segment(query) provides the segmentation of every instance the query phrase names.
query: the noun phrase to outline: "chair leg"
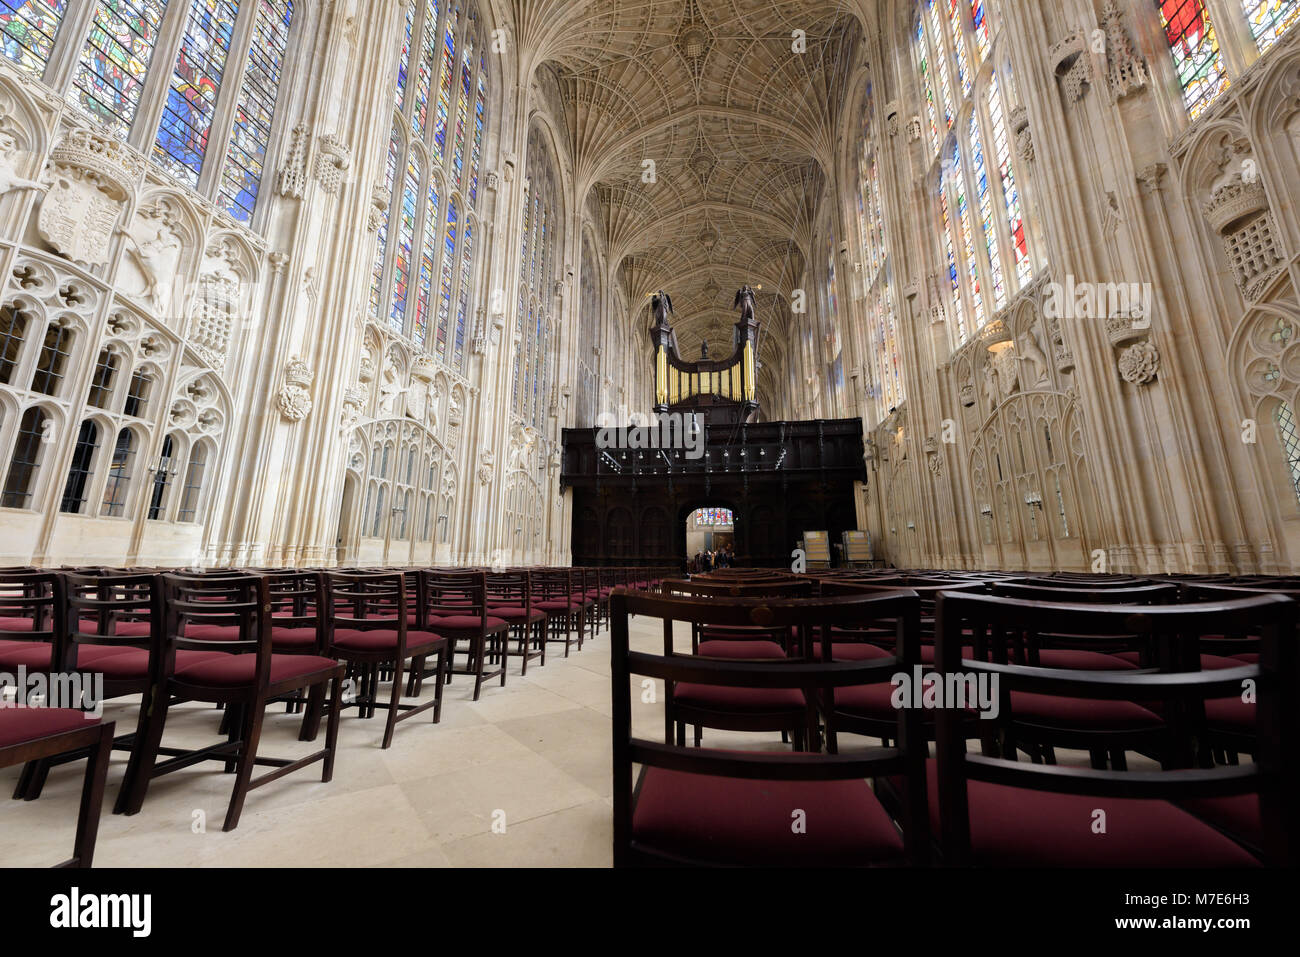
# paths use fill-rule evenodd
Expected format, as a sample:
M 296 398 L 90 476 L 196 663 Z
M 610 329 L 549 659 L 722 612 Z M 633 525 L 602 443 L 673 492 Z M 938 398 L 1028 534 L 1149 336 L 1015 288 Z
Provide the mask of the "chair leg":
M 446 653 L 441 650 L 438 654 L 438 660 L 436 674 L 435 704 L 433 710 L 433 723 L 439 723 L 441 716 L 444 682 L 443 678 L 444 672 L 447 668 L 446 657 Z
M 314 741 L 318 734 L 321 715 L 324 704 L 325 686 L 319 683 L 309 688 L 307 702 L 299 737 L 299 741 Z
M 113 744 L 112 723 L 105 726 L 98 742 L 91 749 L 87 762 L 74 844 L 74 866 L 89 868 L 92 864 L 105 789 L 107 771 Z
M 27 762 L 24 766 L 12 798 L 28 801 L 34 800 L 40 797 L 51 767 L 51 762 L 47 759 L 42 758 Z
M 112 813 L 132 815 L 139 812 L 146 796 L 163 734 L 169 703 L 169 697 L 164 687 L 155 687 L 148 692 L 142 702 L 138 725 L 125 776 Z
M 394 731 L 399 712 L 399 705 L 401 697 L 403 672 L 405 661 L 398 661 L 395 666 L 392 686 L 392 690 L 383 740 L 381 748 L 386 749 L 391 746 Z
M 327 783 L 332 780 L 334 761 L 337 749 L 337 739 L 340 714 L 341 688 L 342 682 L 341 678 L 335 677 L 331 682 L 330 707 L 326 732 L 326 753 L 323 761 L 322 782 Z
M 242 718 L 240 732 L 242 736 L 235 783 L 232 792 L 231 802 L 223 826 L 223 831 L 231 831 L 237 826 L 252 777 L 266 704 L 260 697 L 252 701 L 241 703 Z

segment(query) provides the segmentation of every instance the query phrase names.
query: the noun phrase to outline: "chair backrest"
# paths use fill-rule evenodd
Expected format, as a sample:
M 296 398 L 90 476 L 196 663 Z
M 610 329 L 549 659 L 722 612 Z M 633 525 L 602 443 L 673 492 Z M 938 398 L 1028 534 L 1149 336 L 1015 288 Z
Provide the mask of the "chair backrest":
M 658 587 L 663 595 L 680 595 L 727 598 L 752 597 L 809 597 L 813 591 L 813 581 L 806 579 L 799 579 L 788 576 L 762 581 L 742 581 L 730 582 L 703 580 L 697 576 L 688 580 L 680 579 L 664 579 Z
M 992 594 L 1032 601 L 1046 601 L 1149 605 L 1174 603 L 1178 598 L 1178 586 L 1171 583 L 1158 583 L 1094 588 L 1077 586 L 1059 587 L 1017 582 L 996 582 L 991 585 Z
M 323 653 L 325 642 L 325 629 L 323 624 L 325 601 L 324 572 L 317 570 L 283 570 L 265 575 L 272 601 L 272 626 L 288 629 L 316 629 L 316 653 Z
M 324 639 L 327 645 L 332 644 L 338 629 L 361 631 L 381 629 L 397 631 L 398 635 L 397 651 L 399 655 L 405 651 L 408 628 L 408 605 L 405 579 L 403 572 L 326 572 L 324 584 Z
M 486 572 L 482 570 L 461 570 L 423 569 L 418 573 L 421 584 L 422 595 L 420 609 L 416 616 L 417 623 L 422 629 L 433 618 L 455 616 L 485 617 L 487 603 Z
M 79 650 L 82 645 L 108 645 L 153 649 L 156 642 L 155 632 L 163 623 L 162 596 L 158 575 L 106 571 L 92 574 L 64 572 L 69 640 L 65 667 L 75 670 Z M 132 629 L 118 628 L 128 623 L 141 623 L 149 627 Z
M 176 651 L 181 650 L 219 651 L 234 654 L 253 653 L 259 655 L 254 677 L 257 684 L 264 685 L 268 682 L 272 649 L 271 600 L 266 577 L 258 574 L 224 575 L 217 576 L 168 573 L 158 577 L 162 626 L 153 630 L 154 647 L 151 652 L 151 669 L 155 675 L 168 676 L 174 672 Z M 234 628 L 236 634 L 219 638 L 199 638 L 186 636 L 186 624 L 193 621 Z
M 916 596 L 905 591 L 824 599 L 794 598 L 683 598 L 619 589 L 611 595 L 615 865 L 626 864 L 632 849 L 633 765 L 662 768 L 707 775 L 774 780 L 840 780 L 892 776 L 899 782 L 905 849 L 913 863 L 924 863 L 930 847 L 925 784 L 926 745 L 919 712 L 913 708 L 898 708 L 897 746 L 851 755 L 791 754 L 717 751 L 683 747 L 636 738 L 632 735 L 630 683 L 634 674 L 666 683 L 689 682 L 731 687 L 803 689 L 811 701 L 838 688 L 885 682 L 901 671 L 907 674 L 920 661 L 917 631 L 918 605 Z M 889 618 L 905 622 L 898 656 L 862 661 L 808 661 L 763 662 L 709 658 L 671 653 L 657 655 L 629 650 L 628 616 L 660 618 L 668 635 L 676 621 L 715 627 L 813 628 L 852 627 Z
M 0 640 L 46 642 L 51 644 L 51 667 L 60 670 L 66 652 L 67 634 L 65 582 L 59 573 L 23 570 L 7 570 L 0 572 Z
M 541 601 L 562 601 L 570 602 L 574 585 L 572 568 L 540 568 L 531 574 L 535 593 L 533 599 Z
M 1179 800 L 1257 793 L 1266 841 L 1263 851 L 1278 863 L 1295 863 L 1300 846 L 1294 812 L 1300 798 L 1296 736 L 1300 704 L 1295 693 L 1300 665 L 1295 633 L 1296 604 L 1281 596 L 1263 595 L 1204 605 L 1153 605 L 1136 612 L 1132 605 L 1026 602 L 1011 598 L 948 592 L 939 597 L 935 674 L 941 688 L 969 688 L 984 676 L 997 686 L 1000 722 L 1012 719 L 1011 692 L 1141 703 L 1162 702 L 1171 740 L 1162 771 L 1137 773 L 1019 762 L 994 755 L 986 745 L 983 755 L 965 753 L 969 713 L 948 700 L 938 714 L 936 745 L 942 841 L 946 862 L 961 865 L 969 862 L 970 844 L 967 780 L 976 780 L 1020 788 L 1103 797 Z M 1000 636 L 1029 631 L 1123 636 L 1136 632 L 1146 635 L 1157 648 L 1162 671 L 1069 671 L 985 661 L 978 652 L 988 635 L 996 648 Z M 1196 769 L 1196 741 L 1204 737 L 1204 700 L 1240 696 L 1251 681 L 1257 687 L 1257 763 Z M 1201 672 L 1197 636 L 1247 628 L 1261 633 L 1261 663 Z M 963 660 L 962 648 L 974 635 L 976 658 Z
M 513 570 L 502 572 L 488 572 L 485 576 L 486 600 L 489 606 L 502 607 L 517 607 L 524 608 L 526 612 L 531 613 L 533 598 L 531 584 L 531 572 L 527 570 Z

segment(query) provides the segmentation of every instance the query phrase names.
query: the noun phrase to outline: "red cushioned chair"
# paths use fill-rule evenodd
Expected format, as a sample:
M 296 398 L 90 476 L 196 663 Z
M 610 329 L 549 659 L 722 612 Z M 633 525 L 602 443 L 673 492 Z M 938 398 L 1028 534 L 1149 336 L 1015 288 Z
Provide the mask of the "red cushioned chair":
M 62 619 L 68 623 L 66 648 L 61 656 L 61 672 L 102 680 L 102 700 L 147 693 L 151 680 L 151 650 L 159 644 L 154 631 L 162 619 L 159 581 L 156 574 L 136 574 L 98 570 L 87 573 L 61 573 L 64 608 Z M 72 755 L 59 759 L 34 762 L 25 767 L 14 796 L 31 800 L 39 797 L 51 767 L 82 756 Z M 226 652 L 185 650 L 176 652 L 176 667 L 182 668 L 220 656 Z M 139 729 L 116 737 L 114 749 L 131 751 Z M 182 754 L 174 749 L 160 748 L 160 754 Z M 138 728 L 143 728 L 146 716 L 142 709 Z
M 448 665 L 449 640 L 428 629 L 425 601 L 417 600 L 413 626 L 410 622 L 404 573 L 354 573 L 325 572 L 324 622 L 327 654 L 347 663 L 349 679 L 359 684 L 359 690 L 344 706 L 358 708 L 361 717 L 370 718 L 378 707 L 388 711 L 381 748 L 390 748 L 397 722 L 433 708 L 433 724 L 440 721 L 443 686 Z M 401 701 L 408 660 L 414 681 L 407 689 L 409 697 L 419 693 L 429 656 L 436 658 L 434 699 L 416 705 Z M 381 669 L 391 674 L 391 693 L 388 702 L 379 701 L 378 690 Z
M 1026 602 L 1000 597 L 950 593 L 940 596 L 937 680 L 948 686 L 984 675 L 997 678 L 1002 711 L 1015 707 L 1019 694 L 1097 702 L 1161 702 L 1172 744 L 1165 751 L 1161 771 L 1139 772 L 1018 762 L 986 735 L 981 755 L 966 753 L 966 713 L 953 707 L 938 711 L 937 774 L 931 789 L 931 821 L 940 832 L 944 863 L 1005 866 L 1218 867 L 1250 866 L 1261 861 L 1248 844 L 1188 810 L 1197 801 L 1255 799 L 1264 840 L 1258 849 L 1266 863 L 1295 864 L 1300 850 L 1300 833 L 1293 812 L 1300 800 L 1296 734 L 1300 659 L 1294 637 L 1297 607 L 1287 599 L 1270 595 L 1196 606 L 1152 606 L 1136 611 L 1130 606 Z M 1146 635 L 1172 670 L 1157 672 L 1064 671 L 963 659 L 961 648 L 968 635 L 1031 630 L 1099 635 L 1137 631 Z M 1256 681 L 1259 695 L 1259 761 L 1253 766 L 1197 767 L 1197 743 L 1205 733 L 1203 701 L 1241 690 L 1244 681 Z M 1261 630 L 1264 651 L 1259 664 L 1201 672 L 1197 635 L 1231 632 L 1249 624 Z
M 526 569 L 502 572 L 487 573 L 486 580 L 488 615 L 507 621 L 511 636 L 517 643 L 517 650 L 511 652 L 507 641 L 504 655 L 521 657 L 521 674 L 526 675 L 528 662 L 534 658 L 540 658 L 540 664 L 545 666 L 546 633 L 546 612 L 534 607 L 530 572 Z
M 531 579 L 534 590 L 534 607 L 547 614 L 547 643 L 563 642 L 565 649 L 565 658 L 569 656 L 571 641 L 576 630 L 578 651 L 582 649 L 585 632 L 586 617 L 583 604 L 574 598 L 575 582 L 575 570 L 568 568 L 546 568 L 533 570 Z
M 21 764 L 29 765 L 70 754 L 86 756 L 87 760 L 72 857 L 57 866 L 62 867 L 91 867 L 103 800 L 115 725 L 74 709 L 35 707 L 0 707 L 0 768 Z
M 0 572 L 0 671 L 15 672 L 22 666 L 29 673 L 48 674 L 59 667 L 66 630 L 63 582 L 57 573 L 20 570 Z
M 259 575 L 187 576 L 167 574 L 159 577 L 161 627 L 154 632 L 155 645 L 150 656 L 151 681 L 142 703 L 142 720 L 114 813 L 135 814 L 142 808 L 151 779 L 208 760 L 221 760 L 236 776 L 223 830 L 236 828 L 248 791 L 317 762 L 322 762 L 322 781 L 331 781 L 336 748 L 340 694 L 344 668 L 331 657 L 274 654 L 272 646 L 272 601 L 266 577 Z M 300 739 L 315 740 L 328 686 L 331 690 L 325 749 L 296 760 L 257 756 L 267 702 L 290 693 L 306 691 L 309 698 L 308 713 Z M 180 754 L 158 763 L 167 715 L 172 704 L 187 701 L 225 704 L 227 712 L 228 741 Z M 200 639 L 188 636 L 183 623 L 189 616 L 199 616 L 216 626 L 237 628 L 236 638 Z M 219 651 L 219 655 L 192 663 L 177 661 L 180 651 Z M 276 769 L 254 779 L 254 765 L 270 766 Z
M 483 683 L 498 676 L 503 687 L 507 681 L 506 656 L 509 636 L 509 622 L 487 610 L 486 573 L 481 570 L 426 570 L 421 572 L 423 593 L 421 606 L 429 631 L 447 639 L 447 681 L 454 674 L 472 675 L 475 679 L 473 700 L 479 700 Z M 459 642 L 466 643 L 467 662 L 463 669 L 455 668 L 455 656 Z
M 671 654 L 660 656 L 629 651 L 628 620 L 630 613 L 660 618 L 670 630 L 674 621 L 702 622 L 719 627 L 833 625 L 882 614 L 862 606 L 893 602 L 892 615 L 915 614 L 915 598 L 764 599 L 672 598 L 618 589 L 612 595 L 612 629 L 614 864 L 619 867 L 641 865 L 880 866 L 927 863 L 930 843 L 924 800 L 925 750 L 914 709 L 899 709 L 895 737 L 901 746 L 851 756 L 804 753 L 759 753 L 709 750 L 633 738 L 631 726 L 631 686 L 634 676 L 646 676 L 669 686 L 689 684 L 759 691 L 787 689 L 816 698 L 845 686 L 883 680 L 904 665 L 898 658 L 848 662 L 761 662 Z M 866 779 L 896 776 L 900 798 L 897 822 L 877 798 Z M 913 628 L 910 655 L 917 656 Z M 642 767 L 633 785 L 633 765 Z M 799 828 L 800 812 L 808 826 Z

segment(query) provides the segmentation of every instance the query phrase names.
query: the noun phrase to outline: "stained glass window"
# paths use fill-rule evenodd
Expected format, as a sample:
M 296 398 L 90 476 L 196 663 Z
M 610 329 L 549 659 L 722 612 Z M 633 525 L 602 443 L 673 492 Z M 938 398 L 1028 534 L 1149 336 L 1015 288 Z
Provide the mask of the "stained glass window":
M 416 1 L 412 0 L 407 6 L 405 17 L 405 22 L 402 47 L 399 59 L 395 96 L 398 111 L 404 110 L 410 58 L 411 43 L 416 11 Z
M 944 119 L 947 128 L 952 129 L 954 122 L 953 100 L 949 78 L 949 72 L 944 51 L 943 37 L 939 17 L 939 9 L 934 0 L 927 0 L 930 22 L 929 38 L 931 54 L 931 62 L 939 79 L 939 87 L 941 94 Z
M 257 13 L 252 41 L 235 115 L 235 120 L 222 177 L 221 204 L 237 221 L 247 223 L 251 220 L 264 170 L 272 123 L 294 10 L 292 0 L 257 0 Z
M 1184 101 L 1189 114 L 1193 119 L 1200 115 L 1229 84 L 1223 63 L 1216 34 L 1202 0 L 1156 0 L 1173 57 L 1178 78 L 1184 92 Z
M 1243 0 L 1243 9 L 1258 48 L 1262 52 L 1267 50 L 1288 30 L 1300 19 L 1300 0 Z
M 96 5 L 87 42 L 82 50 L 68 99 L 95 120 L 123 137 L 128 133 L 136 112 L 165 11 L 167 0 L 101 0 Z
M 959 274 L 955 254 L 956 245 L 955 234 L 955 225 L 952 220 L 945 182 L 941 183 L 939 191 L 942 222 L 950 289 L 952 298 L 954 317 L 956 321 L 958 343 L 964 342 L 968 334 L 962 302 Z
M 926 103 L 929 125 L 929 138 L 931 151 L 935 153 L 939 148 L 938 128 L 935 96 L 933 90 L 933 83 L 923 21 L 918 20 L 916 36 L 916 46 L 918 61 L 918 66 Z
M 455 133 L 455 144 L 453 154 L 453 182 L 461 185 L 462 179 L 470 102 L 473 95 L 472 82 L 473 82 L 471 61 L 468 55 L 470 51 L 466 50 L 461 72 L 462 81 L 458 106 Z
M 401 204 L 398 211 L 392 297 L 390 315 L 390 328 L 397 334 L 405 334 L 405 321 L 408 289 L 411 272 L 411 256 L 416 220 L 420 202 L 421 162 L 412 149 L 405 175 Z
M 58 28 L 67 7 L 67 0 L 0 0 L 0 38 L 5 56 L 33 75 L 40 76 L 49 60 Z
M 429 100 L 434 74 L 437 68 L 437 37 L 438 9 L 436 3 L 429 2 L 426 6 L 422 32 L 415 99 L 412 114 L 412 128 L 416 138 L 423 139 L 427 128 Z
M 413 337 L 417 345 L 423 347 L 426 341 L 431 290 L 436 263 L 440 205 L 436 181 L 431 178 L 427 191 L 427 195 L 414 329 Z M 441 353 L 443 344 L 439 340 L 436 350 Z
M 978 123 L 973 113 L 969 125 L 969 133 L 980 215 L 982 233 L 990 265 L 995 307 L 999 309 L 1005 305 L 1008 297 L 1002 268 L 992 202 L 989 189 L 988 172 L 979 133 Z
M 534 426 L 540 426 L 545 403 L 548 363 L 548 346 L 551 334 L 549 307 L 552 301 L 549 280 L 551 265 L 554 261 L 554 246 L 558 241 L 555 227 L 556 200 L 552 165 L 548 152 L 535 133 L 528 138 L 524 211 L 524 238 L 521 250 L 520 290 L 516 331 L 518 336 L 512 386 L 512 408 L 515 415 Z
M 972 86 L 971 72 L 968 62 L 963 28 L 961 20 L 961 11 L 958 0 L 947 0 L 949 17 L 948 22 L 950 30 L 949 39 L 953 49 L 953 57 L 961 87 L 963 96 L 969 96 Z
M 433 151 L 439 163 L 443 160 L 454 77 L 456 58 L 455 36 L 460 10 L 451 10 L 448 16 L 443 41 L 443 52 L 434 127 Z
M 1011 241 L 1018 286 L 1023 286 L 1032 276 L 1032 263 L 1029 257 L 1024 219 L 1011 161 L 1010 147 L 1005 120 L 1001 94 L 996 73 L 990 77 L 988 92 L 988 109 L 993 138 L 995 159 L 998 165 Z
M 467 221 L 465 225 L 462 246 L 460 289 L 454 344 L 454 365 L 458 368 L 463 364 L 464 346 L 470 302 L 470 290 L 473 259 L 473 224 Z
M 197 0 L 191 4 L 154 147 L 154 159 L 172 175 L 191 186 L 196 186 L 206 150 L 217 95 L 220 88 L 239 7 L 239 0 Z
M 962 172 L 960 155 L 955 143 L 951 158 L 950 181 L 955 194 L 956 214 L 961 235 L 968 275 L 970 296 L 975 321 L 972 331 L 983 325 L 984 313 L 979 272 L 976 262 L 971 215 L 966 195 L 964 178 Z
M 987 58 L 990 51 L 990 36 L 984 0 L 972 0 L 971 5 L 975 42 L 981 62 Z
M 473 144 L 470 163 L 469 202 L 472 207 L 476 207 L 477 203 L 479 173 L 482 151 L 487 90 L 487 82 L 486 63 L 480 54 L 479 71 L 475 107 Z
M 439 291 L 438 312 L 438 342 L 440 354 L 445 355 L 446 344 L 451 311 L 452 286 L 456 261 L 455 256 L 458 222 L 458 212 L 456 200 L 449 201 L 446 228 L 443 241 L 444 245 Z
M 379 215 L 378 238 L 378 250 L 372 274 L 372 282 L 370 298 L 370 312 L 373 317 L 379 318 L 383 296 L 383 277 L 385 265 L 389 223 L 389 211 L 395 183 L 396 171 L 402 148 L 401 134 L 395 126 L 391 134 L 385 169 L 385 185 L 384 190 L 386 199 Z

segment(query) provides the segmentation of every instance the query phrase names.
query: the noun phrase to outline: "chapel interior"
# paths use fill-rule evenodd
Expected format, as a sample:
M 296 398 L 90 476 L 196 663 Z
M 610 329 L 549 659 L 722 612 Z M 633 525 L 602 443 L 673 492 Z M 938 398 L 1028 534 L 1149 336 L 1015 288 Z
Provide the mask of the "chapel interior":
M 0 0 L 0 865 L 16 867 L 618 867 L 642 865 L 1235 868 L 1300 862 L 1300 0 Z

